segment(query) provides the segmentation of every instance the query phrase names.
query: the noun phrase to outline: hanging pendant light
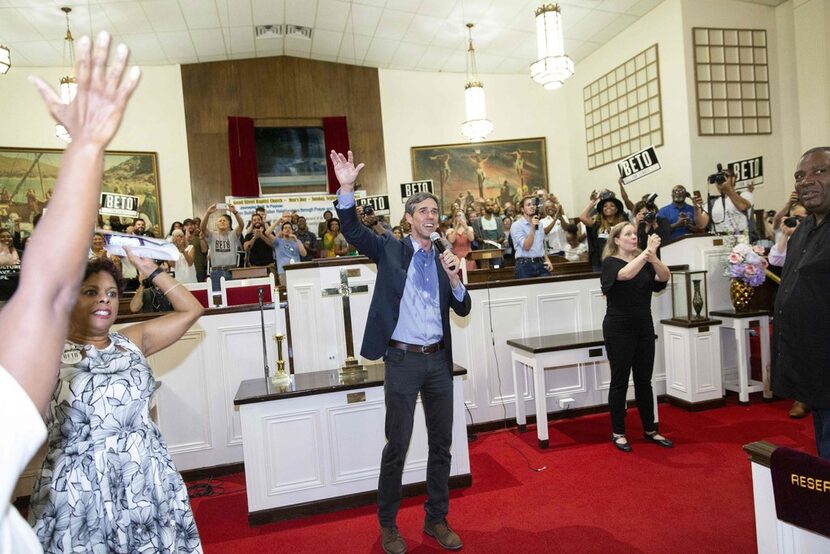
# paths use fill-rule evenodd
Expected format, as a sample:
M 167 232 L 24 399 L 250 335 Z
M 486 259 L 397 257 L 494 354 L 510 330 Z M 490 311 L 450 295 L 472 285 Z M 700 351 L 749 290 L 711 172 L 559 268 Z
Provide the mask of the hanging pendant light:
M 538 60 L 531 65 L 531 76 L 534 81 L 542 85 L 548 90 L 553 90 L 562 86 L 565 80 L 574 74 L 574 64 L 571 58 L 565 54 L 561 11 L 558 4 L 545 4 L 535 10 L 537 41 L 537 48 Z
M 6 74 L 11 67 L 10 49 L 4 45 L 0 44 L 0 75 Z
M 467 80 L 465 86 L 465 97 L 466 119 L 461 127 L 461 133 L 473 142 L 481 141 L 493 131 L 493 123 L 486 118 L 485 95 L 483 85 L 479 79 L 476 65 L 474 48 L 471 35 L 472 23 L 467 23 L 468 33 L 467 66 Z
M 69 70 L 65 76 L 61 77 L 59 89 L 61 100 L 64 104 L 70 104 L 75 97 L 77 90 L 77 83 L 76 78 L 72 73 L 74 70 L 75 59 L 74 54 L 74 40 L 69 25 L 69 14 L 73 9 L 69 7 L 63 7 L 60 9 L 64 12 L 66 21 L 66 34 L 64 39 L 63 60 L 63 65 L 67 67 L 67 52 L 68 50 Z M 63 125 L 57 124 L 55 127 L 56 136 L 67 143 L 71 143 L 71 137 L 66 129 Z

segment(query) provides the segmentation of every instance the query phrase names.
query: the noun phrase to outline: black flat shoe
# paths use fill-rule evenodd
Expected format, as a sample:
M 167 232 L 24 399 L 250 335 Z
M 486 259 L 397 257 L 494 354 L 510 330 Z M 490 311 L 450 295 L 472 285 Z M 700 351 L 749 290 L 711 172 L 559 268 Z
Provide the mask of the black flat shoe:
M 632 448 L 629 442 L 618 442 L 619 439 L 627 439 L 624 435 L 622 436 L 612 436 L 611 440 L 615 447 L 619 450 L 625 452 L 631 452 Z
M 667 439 L 663 438 L 660 439 L 656 438 L 657 433 L 652 434 L 644 433 L 644 438 L 648 441 L 655 443 L 662 447 L 669 448 L 673 448 L 673 442 Z

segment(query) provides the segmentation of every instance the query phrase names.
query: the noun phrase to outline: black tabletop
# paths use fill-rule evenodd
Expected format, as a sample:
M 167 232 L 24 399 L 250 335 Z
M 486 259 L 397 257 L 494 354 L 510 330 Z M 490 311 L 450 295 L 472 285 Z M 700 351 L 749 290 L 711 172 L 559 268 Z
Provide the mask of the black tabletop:
M 382 386 L 384 382 L 384 364 L 374 364 L 365 366 L 366 371 L 357 373 L 353 376 L 344 376 L 337 370 L 331 370 L 290 375 L 291 380 L 290 384 L 284 387 L 276 387 L 271 382 L 261 378 L 246 380 L 241 382 L 234 399 L 234 405 L 256 403 L 305 396 L 324 394 L 334 392 L 365 388 Z M 468 370 L 454 363 L 453 376 L 466 375 Z
M 770 310 L 754 310 L 737 312 L 733 309 L 729 309 L 725 310 L 709 311 L 710 315 L 723 317 L 738 318 L 742 319 L 755 317 L 770 316 Z
M 539 353 L 573 349 L 586 347 L 601 346 L 604 344 L 604 338 L 601 330 L 594 330 L 581 332 L 551 335 L 536 337 L 532 337 L 521 339 L 512 339 L 507 341 L 508 345 L 530 353 Z

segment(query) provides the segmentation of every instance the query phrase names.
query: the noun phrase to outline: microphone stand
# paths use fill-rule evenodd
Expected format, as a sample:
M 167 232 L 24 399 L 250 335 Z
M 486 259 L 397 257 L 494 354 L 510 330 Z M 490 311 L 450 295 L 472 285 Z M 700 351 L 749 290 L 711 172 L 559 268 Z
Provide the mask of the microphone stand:
M 261 332 L 263 352 L 264 375 L 267 389 L 270 394 L 270 383 L 269 368 L 267 360 L 267 352 L 265 330 L 264 315 L 263 292 L 262 287 L 258 287 L 258 298 L 261 320 Z

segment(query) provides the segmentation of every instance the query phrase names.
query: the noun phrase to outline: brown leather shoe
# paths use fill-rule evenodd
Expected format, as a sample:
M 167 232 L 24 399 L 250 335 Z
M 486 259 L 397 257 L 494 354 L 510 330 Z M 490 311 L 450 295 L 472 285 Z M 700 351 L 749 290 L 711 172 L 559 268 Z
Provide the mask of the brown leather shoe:
M 382 527 L 381 530 L 382 546 L 385 553 L 390 554 L 404 554 L 407 550 L 405 541 L 404 540 L 399 533 L 397 528 L 393 527 L 392 528 Z
M 434 523 L 424 522 L 424 532 L 428 535 L 435 538 L 444 549 L 451 550 L 457 550 L 461 549 L 463 545 L 460 538 L 448 525 L 446 520 Z
M 803 418 L 810 412 L 810 408 L 804 403 L 799 401 L 794 401 L 794 402 L 789 412 L 789 418 L 799 419 Z

